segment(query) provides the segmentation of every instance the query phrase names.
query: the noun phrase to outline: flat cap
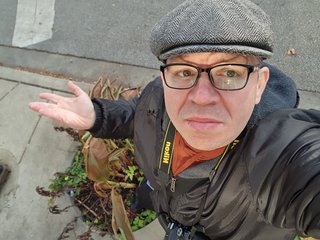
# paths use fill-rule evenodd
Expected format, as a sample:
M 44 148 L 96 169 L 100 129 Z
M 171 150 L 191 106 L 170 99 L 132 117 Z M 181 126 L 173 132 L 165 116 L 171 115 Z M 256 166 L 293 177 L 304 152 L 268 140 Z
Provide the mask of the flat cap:
M 202 52 L 222 52 L 245 55 L 252 55 L 267 58 L 271 57 L 273 50 L 273 35 L 270 18 L 262 9 L 255 4 L 247 0 L 187 0 L 163 17 L 154 27 L 151 32 L 150 45 L 152 53 L 160 60 L 165 60 L 171 57 L 187 53 Z

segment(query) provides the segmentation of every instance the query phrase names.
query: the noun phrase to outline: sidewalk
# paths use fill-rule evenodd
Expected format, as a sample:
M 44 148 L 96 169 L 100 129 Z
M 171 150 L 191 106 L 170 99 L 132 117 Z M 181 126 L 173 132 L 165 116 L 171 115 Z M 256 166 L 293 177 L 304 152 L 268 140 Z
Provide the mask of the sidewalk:
M 58 92 L 65 95 L 66 80 L 54 78 L 17 70 L 0 66 L 0 161 L 8 164 L 11 168 L 12 172 L 8 181 L 2 190 L 0 196 L 0 215 L 1 239 L 12 240 L 20 239 L 29 240 L 53 240 L 57 238 L 67 224 L 80 214 L 76 208 L 70 208 L 67 213 L 56 215 L 49 213 L 47 209 L 48 199 L 37 194 L 35 190 L 37 186 L 47 187 L 54 173 L 58 171 L 63 171 L 70 165 L 75 151 L 76 143 L 64 133 L 59 133 L 54 130 L 52 122 L 32 112 L 26 105 L 31 101 L 38 100 L 38 93 L 45 91 Z M 156 220 L 142 232 L 136 234 L 136 240 L 159 240 L 163 238 L 163 231 Z M 301 98 L 301 107 L 320 109 L 320 93 L 300 92 Z M 76 235 L 83 233 L 87 227 L 78 220 L 75 230 L 70 233 L 70 239 L 76 239 Z M 70 197 L 66 196 L 61 199 L 61 207 L 71 205 Z M 83 83 L 76 83 L 87 92 L 90 85 Z M 103 238 L 94 235 L 95 240 Z
M 48 198 L 38 195 L 35 190 L 38 185 L 47 188 L 54 173 L 60 171 L 64 171 L 71 163 L 77 144 L 65 133 L 56 132 L 51 121 L 36 114 L 27 108 L 29 102 L 39 100 L 38 96 L 40 92 L 49 91 L 65 94 L 67 80 L 54 78 L 17 70 L 0 66 L 0 161 L 8 164 L 12 171 L 8 180 L 0 194 L 0 213 L 1 239 L 12 240 L 56 240 L 67 224 L 80 214 L 77 208 L 69 208 L 68 212 L 57 215 L 51 214 L 48 210 Z M 142 240 L 153 239 L 163 239 L 163 231 L 156 220 L 141 232 L 136 232 L 136 239 Z M 76 239 L 76 235 L 86 232 L 87 226 L 79 219 L 74 231 L 69 232 L 70 239 Z M 69 195 L 60 199 L 59 207 L 70 206 L 71 202 Z M 84 83 L 76 83 L 85 91 L 89 90 L 89 85 Z M 94 235 L 95 240 L 108 238 L 102 238 L 98 235 Z

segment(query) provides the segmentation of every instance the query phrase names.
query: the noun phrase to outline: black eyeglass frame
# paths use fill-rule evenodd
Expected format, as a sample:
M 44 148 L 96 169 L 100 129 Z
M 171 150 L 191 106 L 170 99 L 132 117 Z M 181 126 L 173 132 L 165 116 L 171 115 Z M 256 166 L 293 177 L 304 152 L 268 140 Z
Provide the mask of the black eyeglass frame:
M 160 65 L 160 70 L 163 74 L 164 81 L 166 85 L 167 86 L 172 89 L 182 90 L 189 89 L 193 88 L 198 83 L 200 76 L 202 72 L 207 72 L 209 78 L 211 83 L 216 89 L 224 91 L 235 91 L 240 90 L 246 87 L 250 74 L 256 70 L 258 68 L 260 68 L 260 66 L 251 65 L 245 64 L 229 64 L 231 63 L 217 65 L 207 68 L 203 68 L 195 66 L 190 64 L 184 63 L 174 63 L 170 64 Z M 239 66 L 246 67 L 248 70 L 247 78 L 243 87 L 234 89 L 223 89 L 218 87 L 214 85 L 214 80 L 210 74 L 211 70 L 217 67 L 221 67 L 222 66 Z M 169 86 L 165 78 L 165 71 L 164 73 L 165 68 L 172 66 L 176 66 L 176 65 L 193 67 L 197 69 L 198 73 L 197 77 L 192 86 L 185 88 L 178 88 Z

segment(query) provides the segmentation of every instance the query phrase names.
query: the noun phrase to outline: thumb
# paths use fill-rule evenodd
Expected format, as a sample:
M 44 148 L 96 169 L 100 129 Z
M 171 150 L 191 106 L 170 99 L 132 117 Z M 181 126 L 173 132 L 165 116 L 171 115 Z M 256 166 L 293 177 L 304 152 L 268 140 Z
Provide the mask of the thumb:
M 76 85 L 71 81 L 68 81 L 67 85 L 70 91 L 77 97 L 83 94 L 86 94 L 81 88 Z

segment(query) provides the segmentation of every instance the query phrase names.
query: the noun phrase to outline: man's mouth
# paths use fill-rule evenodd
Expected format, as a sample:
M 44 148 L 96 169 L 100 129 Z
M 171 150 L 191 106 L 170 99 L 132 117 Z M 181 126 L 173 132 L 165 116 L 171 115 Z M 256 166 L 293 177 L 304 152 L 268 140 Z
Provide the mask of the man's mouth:
M 215 128 L 221 124 L 222 124 L 222 122 L 218 120 L 210 118 L 205 118 L 194 117 L 186 119 L 187 124 L 192 128 L 199 131 L 206 131 L 211 130 Z

